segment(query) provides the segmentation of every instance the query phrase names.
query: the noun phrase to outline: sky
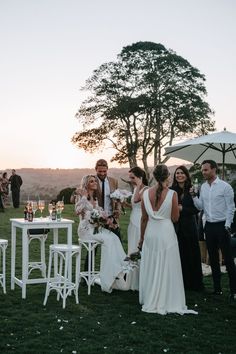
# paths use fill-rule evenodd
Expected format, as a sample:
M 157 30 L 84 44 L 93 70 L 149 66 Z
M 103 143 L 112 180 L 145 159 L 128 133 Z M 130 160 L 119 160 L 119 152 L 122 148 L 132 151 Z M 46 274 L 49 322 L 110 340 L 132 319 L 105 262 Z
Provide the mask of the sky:
M 103 157 L 109 160 L 114 152 L 108 146 L 103 153 L 88 154 L 72 145 L 71 138 L 79 128 L 75 115 L 85 97 L 81 89 L 87 79 L 101 64 L 115 60 L 123 47 L 139 41 L 150 41 L 163 44 L 166 48 L 171 49 L 186 59 L 206 76 L 207 101 L 215 112 L 216 130 L 221 131 L 226 127 L 228 131 L 236 132 L 235 106 L 236 98 L 235 84 L 236 80 L 235 60 L 236 56 L 236 0 L 85 0 L 0 0 L 0 111 L 1 127 L 0 150 L 0 170 L 15 168 L 82 168 L 93 167 L 97 159 Z M 117 165 L 110 163 L 111 168 Z

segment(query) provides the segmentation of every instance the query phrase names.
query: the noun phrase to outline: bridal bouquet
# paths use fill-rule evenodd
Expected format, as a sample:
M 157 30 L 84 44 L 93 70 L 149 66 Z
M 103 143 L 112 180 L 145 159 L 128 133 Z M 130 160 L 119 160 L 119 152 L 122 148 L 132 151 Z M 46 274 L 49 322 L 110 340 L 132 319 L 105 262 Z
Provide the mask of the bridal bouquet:
M 134 252 L 130 254 L 130 255 L 125 258 L 125 261 L 130 261 L 136 263 L 141 259 L 141 252 L 139 251 L 135 252 Z
M 123 204 L 122 204 L 125 200 L 131 196 L 132 196 L 132 192 L 125 190 L 117 189 L 112 193 L 110 194 L 110 198 L 115 200 L 120 203 L 121 203 L 121 209 L 123 213 L 124 214 L 125 214 L 125 210 Z
M 132 192 L 125 190 L 120 189 L 116 189 L 115 191 L 110 194 L 110 198 L 113 199 L 118 200 L 116 201 L 124 202 L 126 198 L 129 198 L 132 194 Z
M 100 227 L 105 227 L 107 224 L 107 217 L 104 211 L 101 211 L 97 209 L 93 209 L 90 214 L 90 218 L 89 222 L 94 225 L 94 232 L 92 233 L 96 234 L 100 232 L 98 231 L 102 228 Z

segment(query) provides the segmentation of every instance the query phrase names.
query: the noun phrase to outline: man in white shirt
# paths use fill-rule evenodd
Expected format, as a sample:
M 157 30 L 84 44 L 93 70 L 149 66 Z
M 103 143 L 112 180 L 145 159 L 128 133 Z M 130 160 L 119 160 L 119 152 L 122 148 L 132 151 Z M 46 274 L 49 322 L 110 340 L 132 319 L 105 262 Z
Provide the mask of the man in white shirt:
M 236 301 L 236 269 L 232 255 L 230 229 L 231 224 L 233 220 L 235 208 L 234 197 L 234 193 L 232 188 L 229 184 L 222 180 L 217 175 L 217 165 L 215 161 L 211 160 L 204 160 L 201 165 L 201 169 L 203 176 L 206 181 L 201 187 L 200 196 L 193 196 L 193 200 L 195 205 L 199 210 L 203 210 L 206 220 L 205 229 L 206 241 L 212 272 L 214 286 L 214 290 L 213 294 L 218 295 L 222 295 L 221 282 L 221 272 L 219 258 L 219 249 L 221 249 L 229 278 L 229 284 L 231 293 L 230 298 L 232 301 Z

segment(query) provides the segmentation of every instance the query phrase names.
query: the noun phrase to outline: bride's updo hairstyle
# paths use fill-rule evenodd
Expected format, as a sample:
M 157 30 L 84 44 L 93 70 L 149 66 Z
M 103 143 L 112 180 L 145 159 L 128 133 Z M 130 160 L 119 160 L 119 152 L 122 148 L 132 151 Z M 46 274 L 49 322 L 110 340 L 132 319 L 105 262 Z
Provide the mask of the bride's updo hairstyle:
M 87 190 L 88 189 L 88 185 L 91 178 L 95 178 L 96 180 L 96 176 L 94 175 L 86 175 L 85 177 L 84 175 L 81 181 L 81 189 Z M 98 199 L 97 198 L 97 191 L 94 191 L 93 196 L 94 200 Z M 87 199 L 90 200 L 90 197 L 89 194 Z
M 158 184 L 158 186 L 156 192 L 155 205 L 157 205 L 158 201 L 163 190 L 163 185 L 162 183 L 168 178 L 170 174 L 168 169 L 166 165 L 162 164 L 160 164 L 155 167 L 153 171 L 153 175 Z

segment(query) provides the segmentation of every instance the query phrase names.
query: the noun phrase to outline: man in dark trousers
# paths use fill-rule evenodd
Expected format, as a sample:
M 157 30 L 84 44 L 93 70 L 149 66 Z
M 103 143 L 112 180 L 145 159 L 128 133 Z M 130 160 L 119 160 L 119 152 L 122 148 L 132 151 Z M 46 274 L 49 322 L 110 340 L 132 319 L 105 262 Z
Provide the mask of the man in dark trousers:
M 23 182 L 22 183 L 22 178 L 18 175 L 16 173 L 15 169 L 12 170 L 12 175 L 10 176 L 9 181 L 11 185 L 12 199 L 14 208 L 19 208 L 20 200 L 20 188 Z
M 233 220 L 235 207 L 233 190 L 231 186 L 217 176 L 217 165 L 215 161 L 211 160 L 204 160 L 201 165 L 201 171 L 206 182 L 202 185 L 199 198 L 197 196 L 193 196 L 193 200 L 196 207 L 204 212 L 206 219 L 205 230 L 207 248 L 208 250 L 214 286 L 214 290 L 213 294 L 218 295 L 222 295 L 221 282 L 221 272 L 219 260 L 219 249 L 221 249 L 229 278 L 230 294 L 230 300 L 236 301 L 236 269 L 232 255 L 231 242 L 231 235 L 230 228 Z M 191 191 L 192 195 L 195 192 Z

